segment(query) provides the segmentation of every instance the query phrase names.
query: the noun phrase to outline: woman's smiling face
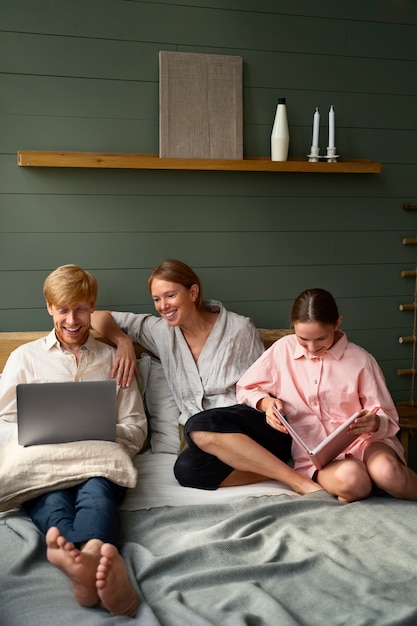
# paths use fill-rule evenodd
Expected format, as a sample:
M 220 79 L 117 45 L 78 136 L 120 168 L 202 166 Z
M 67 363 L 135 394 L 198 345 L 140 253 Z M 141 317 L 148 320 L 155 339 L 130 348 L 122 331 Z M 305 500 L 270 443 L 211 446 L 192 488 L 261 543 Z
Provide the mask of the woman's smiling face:
M 151 291 L 152 297 L 156 311 L 172 326 L 180 326 L 186 323 L 191 314 L 196 311 L 196 303 L 198 296 L 198 285 L 192 285 L 189 289 L 178 283 L 170 282 L 162 279 L 154 278 L 151 285 Z

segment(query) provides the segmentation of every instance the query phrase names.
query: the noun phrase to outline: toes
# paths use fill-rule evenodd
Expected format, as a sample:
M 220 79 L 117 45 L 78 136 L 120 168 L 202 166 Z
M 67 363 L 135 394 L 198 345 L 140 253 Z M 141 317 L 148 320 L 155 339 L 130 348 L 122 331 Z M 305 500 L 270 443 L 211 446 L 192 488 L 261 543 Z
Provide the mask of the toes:
M 106 557 L 111 560 L 112 559 L 119 556 L 119 553 L 116 547 L 112 544 L 108 543 L 104 543 L 101 547 L 101 555 L 102 557 Z
M 60 535 L 60 530 L 56 527 L 52 527 L 50 528 L 49 528 L 46 534 L 46 541 L 48 545 L 55 544 L 57 544 L 57 541 Z

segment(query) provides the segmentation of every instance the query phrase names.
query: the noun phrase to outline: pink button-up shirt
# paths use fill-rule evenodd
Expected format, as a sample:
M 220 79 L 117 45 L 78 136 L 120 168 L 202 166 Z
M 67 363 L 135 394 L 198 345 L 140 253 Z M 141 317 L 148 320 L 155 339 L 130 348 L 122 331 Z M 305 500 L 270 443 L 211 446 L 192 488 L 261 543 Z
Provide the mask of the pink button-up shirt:
M 402 445 L 395 435 L 399 430 L 397 413 L 381 370 L 373 356 L 362 348 L 348 341 L 344 333 L 339 332 L 332 347 L 319 357 L 312 356 L 298 342 L 295 335 L 288 335 L 273 344 L 247 371 L 237 383 L 237 401 L 256 408 L 258 401 L 268 395 L 279 399 L 283 402 L 285 415 L 308 445 L 313 448 L 342 422 L 355 412 L 364 409 L 378 413 L 380 417 L 380 426 L 377 432 L 361 435 L 339 458 L 345 458 L 346 452 L 363 461 L 365 448 L 372 442 L 382 441 L 395 450 L 401 460 L 405 463 Z M 292 452 L 295 469 L 311 477 L 316 469 L 303 449 L 293 441 Z

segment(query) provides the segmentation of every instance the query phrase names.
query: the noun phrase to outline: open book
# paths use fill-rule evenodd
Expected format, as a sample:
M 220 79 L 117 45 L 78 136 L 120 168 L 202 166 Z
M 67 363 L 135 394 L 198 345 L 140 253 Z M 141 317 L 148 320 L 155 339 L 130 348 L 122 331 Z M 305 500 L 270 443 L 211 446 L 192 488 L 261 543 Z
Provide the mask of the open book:
M 357 411 L 339 426 L 319 444 L 314 449 L 310 449 L 282 414 L 274 406 L 273 410 L 275 414 L 286 428 L 293 439 L 307 452 L 317 469 L 321 469 L 333 460 L 349 446 L 359 435 L 352 433 L 349 429 L 350 424 L 360 415 Z

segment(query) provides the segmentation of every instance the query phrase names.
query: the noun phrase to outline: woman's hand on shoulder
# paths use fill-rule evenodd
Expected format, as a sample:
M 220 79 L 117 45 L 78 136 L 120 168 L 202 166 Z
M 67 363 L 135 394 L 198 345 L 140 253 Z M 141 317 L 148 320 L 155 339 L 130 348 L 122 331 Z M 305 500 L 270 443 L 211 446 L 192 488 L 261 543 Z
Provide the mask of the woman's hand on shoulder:
M 113 366 L 111 373 L 112 378 L 116 379 L 117 384 L 123 387 L 129 387 L 138 372 L 136 355 L 133 343 L 127 335 L 123 339 L 119 339 L 116 349 L 116 353 Z

